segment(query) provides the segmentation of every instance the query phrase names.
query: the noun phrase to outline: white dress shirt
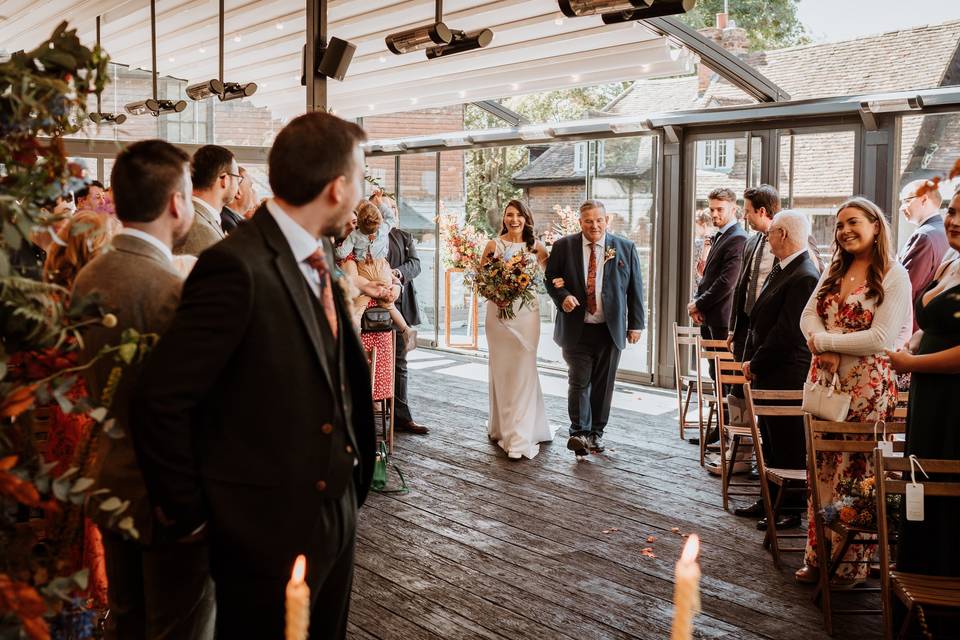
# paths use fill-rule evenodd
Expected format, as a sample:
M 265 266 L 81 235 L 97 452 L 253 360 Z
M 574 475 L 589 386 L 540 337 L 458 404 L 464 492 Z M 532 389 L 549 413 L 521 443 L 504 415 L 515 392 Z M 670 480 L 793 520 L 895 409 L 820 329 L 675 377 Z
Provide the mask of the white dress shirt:
M 166 257 L 169 262 L 173 262 L 174 257 L 170 248 L 158 238 L 141 230 L 129 227 L 123 227 L 118 233 L 118 235 L 125 235 L 137 238 L 157 248 Z
M 221 211 L 216 210 L 208 203 L 202 199 L 196 196 L 192 196 L 192 201 L 203 209 L 210 214 L 211 218 L 219 224 Z
M 319 273 L 306 260 L 318 250 L 323 251 L 322 238 L 315 238 L 305 229 L 288 215 L 272 198 L 266 202 L 267 209 L 276 222 L 290 247 L 294 257 L 301 271 L 317 298 L 321 299 L 321 283 Z M 334 265 L 327 265 L 332 270 Z
M 796 259 L 803 254 L 808 252 L 808 247 L 805 247 L 786 257 L 780 261 L 780 266 L 782 270 L 785 270 L 791 262 L 792 262 Z
M 602 301 L 602 291 L 604 264 L 605 244 L 605 233 L 596 243 L 596 260 L 595 293 L 597 305 L 597 311 L 594 315 L 585 311 L 585 323 L 592 324 L 601 324 L 605 322 L 605 318 Z M 584 235 L 582 238 L 584 279 L 585 283 L 587 282 L 591 249 L 591 243 Z

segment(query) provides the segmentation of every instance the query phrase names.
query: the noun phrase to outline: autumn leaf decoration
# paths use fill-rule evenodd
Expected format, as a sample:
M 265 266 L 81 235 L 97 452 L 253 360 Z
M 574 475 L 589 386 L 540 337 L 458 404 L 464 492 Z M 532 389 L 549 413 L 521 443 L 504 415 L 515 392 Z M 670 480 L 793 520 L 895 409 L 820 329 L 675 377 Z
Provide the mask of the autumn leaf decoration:
M 916 190 L 916 197 L 920 197 L 940 188 L 941 182 L 944 182 L 944 178 L 938 175 L 930 178 Z M 960 175 L 960 158 L 954 164 L 947 176 L 946 181 L 952 181 Z

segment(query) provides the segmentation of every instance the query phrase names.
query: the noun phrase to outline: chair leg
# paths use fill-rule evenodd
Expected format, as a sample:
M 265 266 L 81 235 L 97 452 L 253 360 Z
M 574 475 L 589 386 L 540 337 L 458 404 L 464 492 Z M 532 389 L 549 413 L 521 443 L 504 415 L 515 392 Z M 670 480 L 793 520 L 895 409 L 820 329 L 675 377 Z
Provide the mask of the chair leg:
M 904 639 L 908 637 L 907 634 L 910 628 L 911 623 L 914 616 L 915 608 L 912 603 L 908 608 L 908 610 L 897 637 L 898 639 Z
M 685 439 L 685 431 L 687 427 L 687 415 L 692 398 L 693 392 L 693 385 L 687 383 L 686 396 L 681 406 L 680 434 L 681 440 Z
M 391 456 L 394 454 L 394 399 L 392 395 L 389 400 L 389 432 L 388 449 Z
M 767 531 L 765 540 L 765 544 L 769 543 L 775 567 L 779 570 L 781 566 L 781 561 L 779 545 L 779 540 L 776 527 L 776 520 L 786 489 L 786 483 L 779 488 L 776 502 L 771 507 L 769 496 L 769 487 L 765 479 L 761 477 L 761 490 L 763 494 L 764 505 L 767 516 Z
M 820 515 L 815 513 L 814 516 L 816 531 L 818 563 L 820 569 L 818 587 L 814 594 L 814 602 L 819 597 L 825 629 L 829 636 L 833 634 L 832 619 L 832 606 L 829 580 L 830 566 L 830 554 L 827 549 L 826 537 L 826 529 Z
M 740 442 L 740 436 L 733 436 L 730 451 L 730 460 L 724 462 L 725 466 L 725 470 L 722 481 L 722 488 L 724 503 L 724 508 L 726 511 L 729 500 L 729 489 L 732 479 L 733 472 L 735 468 Z

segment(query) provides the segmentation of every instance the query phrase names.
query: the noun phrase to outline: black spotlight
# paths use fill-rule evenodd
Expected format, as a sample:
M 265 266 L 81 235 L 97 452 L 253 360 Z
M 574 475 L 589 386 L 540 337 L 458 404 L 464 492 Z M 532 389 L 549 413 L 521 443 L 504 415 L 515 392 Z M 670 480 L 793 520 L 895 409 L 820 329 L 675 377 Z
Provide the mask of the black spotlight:
M 601 15 L 604 24 L 615 24 L 625 22 L 685 13 L 693 10 L 696 5 L 696 0 L 656 0 L 650 7 L 642 8 Z
M 127 118 L 125 114 L 119 113 L 116 114 L 112 113 L 98 112 L 90 113 L 89 116 L 92 121 L 97 124 L 117 124 L 115 125 L 123 124 Z
M 428 59 L 433 59 L 444 56 L 474 50 L 485 47 L 492 41 L 494 33 L 491 29 L 487 28 L 470 32 L 458 31 L 454 31 L 452 43 L 429 48 L 425 51 Z
M 568 17 L 578 17 L 631 10 L 640 7 L 648 7 L 654 1 L 640 0 L 558 0 L 560 10 Z

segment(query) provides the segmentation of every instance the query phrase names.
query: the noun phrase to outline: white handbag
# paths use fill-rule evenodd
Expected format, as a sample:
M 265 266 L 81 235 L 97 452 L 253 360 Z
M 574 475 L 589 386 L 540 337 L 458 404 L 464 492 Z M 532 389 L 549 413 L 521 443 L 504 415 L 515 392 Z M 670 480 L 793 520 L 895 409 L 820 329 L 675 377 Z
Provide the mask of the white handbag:
M 834 373 L 832 381 L 828 381 L 827 375 L 820 369 L 816 382 L 804 382 L 802 409 L 807 412 L 821 419 L 836 422 L 845 421 L 851 404 L 851 395 L 840 391 L 839 374 Z

